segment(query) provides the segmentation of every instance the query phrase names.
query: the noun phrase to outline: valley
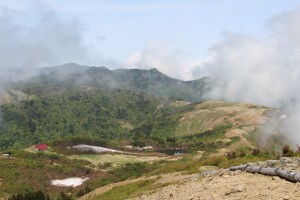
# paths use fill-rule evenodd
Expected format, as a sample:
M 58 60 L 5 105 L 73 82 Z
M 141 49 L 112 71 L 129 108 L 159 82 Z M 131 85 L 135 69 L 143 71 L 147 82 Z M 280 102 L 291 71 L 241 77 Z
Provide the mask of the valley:
M 198 1 L 194 0 L 182 1 L 141 1 L 117 0 L 107 1 L 85 0 L 0 0 L 0 200 L 242 200 L 300 200 L 300 92 L 300 0 L 292 1 Z
M 204 171 L 210 171 L 244 163 L 261 161 L 277 157 L 282 152 L 274 151 L 274 144 L 280 149 L 285 140 L 278 142 L 275 137 L 270 143 L 272 147 L 261 148 L 256 141 L 260 134 L 260 127 L 269 120 L 270 113 L 274 113 L 274 109 L 258 105 L 202 99 L 203 90 L 199 93 L 194 93 L 200 80 L 193 83 L 171 79 L 156 70 L 121 70 L 111 71 L 105 68 L 90 68 L 72 64 L 75 71 L 70 71 L 70 64 L 55 68 L 43 69 L 40 75 L 11 84 L 0 97 L 1 101 L 0 148 L 2 154 L 8 154 L 9 158 L 1 158 L 0 187 L 0 198 L 5 199 L 19 195 L 47 195 L 51 199 L 89 199 L 96 194 L 95 199 L 119 199 L 113 195 L 115 190 L 134 190 L 129 194 L 124 194 L 127 199 L 141 195 L 146 191 L 155 191 L 160 188 L 171 187 Z M 174 93 L 175 97 L 163 92 L 164 88 L 170 92 L 176 81 L 185 93 Z M 47 144 L 49 149 L 42 151 L 34 151 L 35 144 Z M 114 84 L 118 79 L 127 81 L 124 85 Z M 109 82 L 103 80 L 103 74 L 110 74 Z M 194 94 L 200 94 L 197 102 Z M 139 83 L 134 82 L 138 76 Z M 147 88 L 140 89 L 143 84 Z M 278 114 L 278 121 L 282 120 Z

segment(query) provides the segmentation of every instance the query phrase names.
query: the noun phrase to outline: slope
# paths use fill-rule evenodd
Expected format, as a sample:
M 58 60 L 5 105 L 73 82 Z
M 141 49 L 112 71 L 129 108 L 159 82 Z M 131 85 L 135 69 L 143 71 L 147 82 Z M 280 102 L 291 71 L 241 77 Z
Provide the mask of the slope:
M 239 103 L 232 103 L 220 101 L 206 101 L 192 104 L 180 103 L 176 103 L 172 103 L 157 111 L 150 121 L 144 122 L 132 130 L 131 132 L 134 137 L 145 140 L 149 138 L 162 144 L 166 147 L 180 147 L 181 149 L 208 150 L 213 150 L 230 147 L 234 150 L 239 148 L 241 146 L 251 147 L 252 144 L 245 138 L 252 137 L 257 128 L 267 120 L 267 113 L 272 109 L 265 107 Z
M 42 88 L 42 94 L 47 93 L 41 96 L 40 87 L 30 87 L 31 94 L 31 98 L 16 104 L 6 104 L 1 106 L 3 121 L 0 125 L 0 148 L 3 149 L 12 146 L 19 148 L 56 138 L 77 135 L 86 135 L 95 136 L 108 139 L 125 138 L 125 135 L 129 130 L 131 126 L 135 126 L 141 122 L 146 120 L 156 111 L 162 100 L 153 96 L 147 95 L 143 93 L 136 93 L 131 91 L 106 88 L 85 90 L 85 88 L 69 87 L 61 88 L 60 92 L 50 87 L 46 87 Z
M 0 89 L 0 105 L 5 104 L 11 103 L 15 103 L 20 101 L 25 100 L 27 99 L 27 95 L 24 93 L 20 91 L 11 89 Z

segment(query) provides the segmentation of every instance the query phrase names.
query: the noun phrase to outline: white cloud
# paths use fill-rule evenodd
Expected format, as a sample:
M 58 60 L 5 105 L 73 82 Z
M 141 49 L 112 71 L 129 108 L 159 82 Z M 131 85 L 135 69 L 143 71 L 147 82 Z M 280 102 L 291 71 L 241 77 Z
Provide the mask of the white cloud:
M 267 35 L 260 38 L 238 33 L 224 33 L 221 41 L 212 48 L 214 59 L 210 62 L 205 64 L 208 72 L 216 81 L 212 91 L 207 96 L 208 98 L 247 102 L 282 108 L 284 108 L 289 116 L 281 128 L 288 137 L 294 142 L 300 143 L 300 135 L 299 133 L 300 127 L 298 122 L 300 114 L 300 95 L 299 91 L 300 79 L 300 30 L 299 26 L 300 10 L 299 9 L 282 14 L 273 18 L 267 23 L 268 31 Z
M 151 41 L 146 44 L 143 50 L 134 53 L 127 59 L 126 66 L 130 68 L 135 67 L 145 69 L 156 68 L 163 73 L 175 78 L 185 80 L 189 80 L 193 78 L 193 69 L 200 61 L 196 60 L 191 56 L 175 47 L 175 46 L 168 43 L 157 41 Z
M 23 6 L 13 4 L 6 7 L 0 4 L 0 36 L 1 40 L 0 47 L 0 68 L 1 78 L 6 73 L 10 71 L 12 67 L 19 67 L 26 71 L 39 66 L 48 66 L 55 65 L 67 62 L 73 62 L 80 61 L 86 57 L 86 48 L 82 38 L 82 26 L 77 20 L 64 20 L 44 4 L 33 5 L 32 3 L 27 5 L 26 0 Z M 12 77 L 14 75 L 10 73 Z

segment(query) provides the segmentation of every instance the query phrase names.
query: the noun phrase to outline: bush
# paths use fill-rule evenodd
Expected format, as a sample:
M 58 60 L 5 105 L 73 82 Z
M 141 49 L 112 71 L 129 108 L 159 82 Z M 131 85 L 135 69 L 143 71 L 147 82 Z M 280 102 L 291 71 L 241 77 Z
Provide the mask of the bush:
M 227 156 L 226 154 L 227 159 L 232 159 L 236 158 L 236 153 L 233 151 L 227 152 Z
M 224 156 L 212 156 L 208 158 L 204 161 L 203 165 L 219 166 L 220 166 L 220 164 L 225 162 L 226 161 L 226 157 Z
M 24 200 L 22 199 L 27 200 L 50 200 L 49 196 L 44 194 L 42 191 L 38 191 L 36 192 L 26 192 L 25 194 L 19 193 L 15 195 L 15 194 L 8 198 L 8 200 Z
M 292 151 L 288 145 L 285 145 L 282 149 L 282 157 L 293 157 L 295 153 Z
M 252 155 L 256 156 L 259 155 L 260 151 L 260 150 L 255 148 L 255 149 L 252 150 Z

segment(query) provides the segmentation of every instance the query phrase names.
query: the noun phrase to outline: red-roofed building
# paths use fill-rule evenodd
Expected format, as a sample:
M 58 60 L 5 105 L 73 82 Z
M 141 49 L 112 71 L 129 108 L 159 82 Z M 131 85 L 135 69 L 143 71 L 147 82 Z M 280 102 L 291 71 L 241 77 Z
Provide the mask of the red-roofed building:
M 43 151 L 48 149 L 48 148 L 47 144 L 39 144 L 35 145 L 35 148 L 33 148 L 37 151 Z

